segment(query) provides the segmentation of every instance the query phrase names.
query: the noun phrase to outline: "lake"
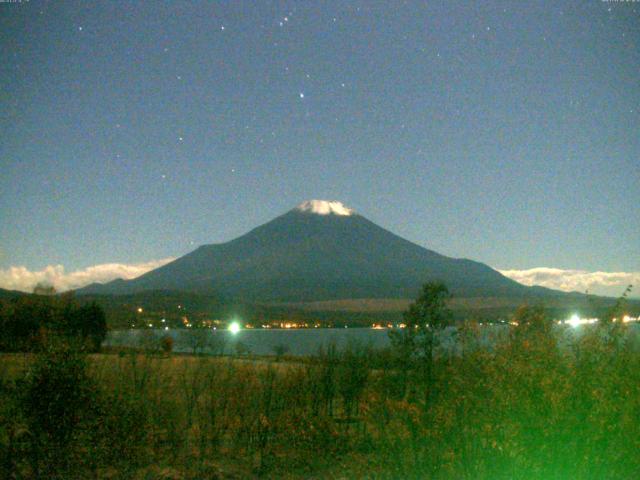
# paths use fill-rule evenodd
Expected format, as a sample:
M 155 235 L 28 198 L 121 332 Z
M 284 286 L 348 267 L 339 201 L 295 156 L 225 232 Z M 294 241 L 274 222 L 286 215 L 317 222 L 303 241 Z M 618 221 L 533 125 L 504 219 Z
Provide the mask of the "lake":
M 169 336 L 174 339 L 174 352 L 194 352 L 194 345 L 206 353 L 236 353 L 238 343 L 249 352 L 258 355 L 273 355 L 277 347 L 285 346 L 288 354 L 303 356 L 316 354 L 320 349 L 333 345 L 340 350 L 352 343 L 377 349 L 389 346 L 390 342 L 387 329 L 359 328 L 312 328 L 308 329 L 243 329 L 235 333 L 225 330 L 198 329 L 148 330 L 121 330 L 109 331 L 104 346 L 120 346 L 131 347 L 158 346 L 161 337 Z M 507 333 L 507 325 L 483 326 L 481 343 L 488 346 L 495 342 L 495 337 Z M 445 349 L 456 348 L 455 335 L 456 327 L 449 327 L 440 336 L 440 345 Z
M 244 329 L 234 333 L 224 330 L 206 330 L 202 331 L 177 329 L 167 331 L 159 330 L 120 330 L 110 331 L 104 344 L 106 346 L 140 346 L 168 335 L 174 339 L 174 352 L 191 352 L 194 345 L 206 345 L 204 351 L 210 353 L 218 351 L 223 347 L 226 353 L 236 352 L 236 345 L 240 342 L 247 348 L 250 353 L 260 355 L 273 355 L 275 348 L 282 345 L 288 347 L 288 354 L 297 355 L 311 355 L 317 353 L 320 347 L 326 347 L 333 344 L 340 349 L 353 342 L 370 346 L 374 348 L 381 348 L 389 345 L 388 330 L 365 328 L 323 328 L 321 329 Z
M 123 346 L 127 347 L 150 346 L 158 347 L 160 338 L 167 336 L 174 338 L 174 352 L 192 352 L 196 347 L 206 353 L 236 353 L 239 342 L 247 352 L 258 355 L 273 355 L 277 346 L 286 346 L 288 354 L 303 356 L 316 354 L 321 347 L 325 348 L 333 343 L 339 350 L 352 343 L 378 348 L 383 348 L 390 345 L 387 329 L 357 328 L 313 328 L 309 329 L 243 329 L 236 333 L 225 330 L 198 329 L 146 330 L 116 330 L 108 332 L 104 346 Z M 481 328 L 480 345 L 490 347 L 499 338 L 508 334 L 508 325 L 486 325 Z M 556 327 L 561 345 L 567 345 L 584 331 L 584 327 L 574 328 L 562 325 Z M 446 349 L 458 350 L 459 345 L 455 341 L 456 327 L 449 327 L 443 332 L 439 343 Z M 640 348 L 639 336 L 640 324 L 630 324 L 628 340 L 634 342 L 634 348 Z

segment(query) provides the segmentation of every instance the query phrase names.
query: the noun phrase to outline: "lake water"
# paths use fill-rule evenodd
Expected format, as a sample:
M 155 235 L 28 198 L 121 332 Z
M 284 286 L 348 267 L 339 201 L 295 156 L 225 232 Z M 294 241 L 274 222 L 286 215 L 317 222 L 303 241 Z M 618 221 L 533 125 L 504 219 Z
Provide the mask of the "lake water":
M 195 330 L 171 330 L 167 331 L 139 330 L 118 330 L 109 332 L 104 345 L 109 346 L 139 346 L 156 341 L 161 337 L 168 335 L 174 339 L 174 352 L 192 352 L 194 346 L 206 345 L 203 350 L 209 353 L 213 353 L 222 349 L 227 353 L 236 352 L 239 341 L 249 352 L 259 355 L 272 355 L 277 346 L 285 346 L 288 350 L 288 354 L 297 355 L 311 355 L 317 353 L 320 347 L 326 347 L 333 344 L 340 349 L 352 342 L 365 345 L 369 345 L 374 348 L 381 348 L 389 345 L 388 330 L 381 330 L 365 328 L 324 328 L 320 329 L 251 329 L 241 330 L 236 334 L 223 330 L 205 330 L 199 332 Z
M 226 330 L 204 330 L 176 329 L 167 331 L 159 330 L 115 330 L 108 333 L 104 346 L 148 347 L 158 348 L 161 338 L 168 335 L 174 339 L 174 352 L 193 352 L 195 347 L 206 353 L 236 353 L 240 343 L 245 351 L 258 355 L 273 355 L 277 347 L 284 346 L 288 354 L 304 356 L 316 354 L 321 347 L 325 348 L 333 343 L 339 350 L 351 343 L 378 348 L 383 348 L 390 345 L 387 329 L 355 328 L 321 328 L 317 329 L 243 329 L 236 333 L 232 333 Z M 504 325 L 485 326 L 481 328 L 480 344 L 488 348 L 499 338 L 508 334 L 508 327 Z M 557 326 L 560 344 L 568 345 L 585 330 L 581 327 L 576 329 L 564 326 Z M 443 333 L 439 343 L 446 349 L 458 350 L 459 345 L 455 341 L 455 327 L 450 327 Z M 629 330 L 629 340 L 634 341 L 634 347 L 640 349 L 640 324 L 631 324 Z

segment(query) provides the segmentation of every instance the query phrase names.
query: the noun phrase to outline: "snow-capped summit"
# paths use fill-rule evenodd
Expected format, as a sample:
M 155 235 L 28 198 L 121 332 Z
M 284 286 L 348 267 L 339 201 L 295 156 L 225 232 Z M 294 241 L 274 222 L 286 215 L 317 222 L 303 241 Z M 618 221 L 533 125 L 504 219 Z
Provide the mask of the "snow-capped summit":
M 332 214 L 344 216 L 349 216 L 354 214 L 355 212 L 338 201 L 316 200 L 309 200 L 302 203 L 295 208 L 299 211 L 313 213 L 321 215 L 327 215 Z

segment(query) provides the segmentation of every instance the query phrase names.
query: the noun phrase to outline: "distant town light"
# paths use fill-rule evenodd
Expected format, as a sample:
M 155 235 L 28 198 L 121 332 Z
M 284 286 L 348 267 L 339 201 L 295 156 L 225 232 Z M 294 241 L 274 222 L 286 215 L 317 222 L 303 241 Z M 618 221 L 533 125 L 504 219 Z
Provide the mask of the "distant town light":
M 578 327 L 581 323 L 582 323 L 580 318 L 577 314 L 573 314 L 570 318 L 567 323 L 574 328 Z
M 239 332 L 241 327 L 240 327 L 239 323 L 234 321 L 229 325 L 228 329 L 231 333 L 235 335 L 236 334 Z
M 593 324 L 598 322 L 598 318 L 580 318 L 577 314 L 573 314 L 570 319 L 569 319 L 564 322 L 568 324 L 572 327 L 575 328 L 581 325 L 586 324 Z
M 142 313 L 143 312 L 143 308 L 142 307 L 138 307 L 137 310 L 138 313 Z

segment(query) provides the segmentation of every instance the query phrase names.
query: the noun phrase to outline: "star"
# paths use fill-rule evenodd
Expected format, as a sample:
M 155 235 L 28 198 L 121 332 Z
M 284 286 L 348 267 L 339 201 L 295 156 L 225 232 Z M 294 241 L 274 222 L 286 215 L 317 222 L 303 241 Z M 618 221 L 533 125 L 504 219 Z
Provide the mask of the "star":
M 181 137 L 178 137 L 178 140 L 181 142 L 184 140 L 183 137 L 179 136 Z
M 304 99 L 305 97 L 304 93 L 302 92 L 300 92 L 299 95 L 300 99 Z
M 224 25 L 222 25 L 221 28 L 222 31 L 226 30 L 225 29 Z
M 80 25 L 78 28 L 79 31 L 82 31 L 83 29 L 82 25 L 81 27 Z

